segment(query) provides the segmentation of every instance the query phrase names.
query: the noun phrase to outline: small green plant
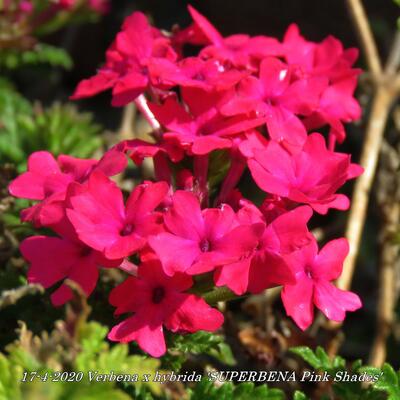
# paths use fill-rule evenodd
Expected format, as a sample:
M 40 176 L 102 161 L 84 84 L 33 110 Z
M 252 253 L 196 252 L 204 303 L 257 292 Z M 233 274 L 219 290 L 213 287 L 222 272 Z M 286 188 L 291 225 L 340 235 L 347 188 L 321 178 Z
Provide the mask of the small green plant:
M 78 157 L 90 157 L 103 144 L 100 135 L 101 127 L 93 122 L 91 114 L 78 112 L 73 105 L 56 103 L 46 109 L 38 103 L 32 104 L 15 90 L 13 86 L 6 80 L 0 80 L 0 163 L 14 163 L 19 171 L 23 171 L 26 167 L 26 160 L 28 155 L 37 150 L 47 150 L 56 155 L 63 153 Z

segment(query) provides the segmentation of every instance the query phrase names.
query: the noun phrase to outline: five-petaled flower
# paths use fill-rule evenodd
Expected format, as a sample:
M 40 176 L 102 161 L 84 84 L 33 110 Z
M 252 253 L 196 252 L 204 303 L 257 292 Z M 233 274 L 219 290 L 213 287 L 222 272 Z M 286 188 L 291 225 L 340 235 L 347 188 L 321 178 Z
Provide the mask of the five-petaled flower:
M 115 315 L 134 312 L 134 314 L 112 328 L 108 336 L 110 340 L 124 342 L 136 341 L 143 350 L 155 357 L 159 357 L 165 353 L 166 347 L 163 332 L 163 326 L 172 332 L 189 333 L 199 330 L 214 331 L 221 327 L 224 319 L 221 313 L 207 304 L 203 299 L 192 294 L 185 293 L 192 285 L 192 277 L 182 273 L 177 273 L 172 276 L 167 276 L 158 260 L 149 260 L 139 267 L 137 277 L 129 277 L 112 291 L 110 295 L 110 303 L 116 307 Z
M 313 304 L 324 313 L 327 318 L 336 321 L 344 321 L 346 311 L 355 311 L 361 307 L 361 302 L 358 296 L 351 292 L 339 289 L 330 282 L 336 279 L 341 273 L 344 260 L 349 250 L 348 242 L 345 238 L 335 240 L 328 242 L 318 253 L 318 245 L 314 239 L 307 245 L 285 258 L 292 268 L 296 278 L 296 283 L 292 284 L 284 285 L 282 292 L 282 297 L 283 303 L 287 312 L 295 321 L 300 328 L 304 330 L 312 323 L 313 317 Z

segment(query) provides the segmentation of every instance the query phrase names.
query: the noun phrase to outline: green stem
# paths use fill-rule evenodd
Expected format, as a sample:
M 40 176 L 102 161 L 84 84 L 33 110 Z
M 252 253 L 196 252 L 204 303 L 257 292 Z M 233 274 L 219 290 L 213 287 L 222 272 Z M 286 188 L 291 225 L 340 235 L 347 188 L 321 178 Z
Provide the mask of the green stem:
M 218 287 L 213 290 L 204 294 L 202 297 L 203 297 L 205 301 L 211 305 L 215 304 L 218 302 L 223 301 L 227 301 L 231 300 L 238 299 L 245 296 L 239 296 L 234 293 L 226 287 Z

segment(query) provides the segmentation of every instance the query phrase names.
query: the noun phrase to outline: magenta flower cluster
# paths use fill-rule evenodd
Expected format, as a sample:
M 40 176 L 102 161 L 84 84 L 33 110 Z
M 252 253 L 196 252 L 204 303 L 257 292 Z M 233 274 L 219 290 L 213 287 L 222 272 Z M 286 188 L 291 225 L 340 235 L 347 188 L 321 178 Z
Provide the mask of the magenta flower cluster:
M 337 39 L 329 37 L 317 44 L 302 38 L 296 25 L 290 26 L 281 42 L 274 38 L 241 34 L 223 37 L 204 16 L 189 6 L 193 22 L 188 28 L 167 34 L 150 25 L 145 15 L 137 11 L 127 18 L 106 54 L 106 61 L 95 76 L 79 83 L 73 99 L 87 97 L 112 88 L 112 105 L 122 107 L 133 101 L 153 128 L 154 142 L 135 139 L 120 142 L 99 160 L 81 159 L 62 154 L 56 159 L 44 150 L 29 156 L 28 170 L 13 181 L 9 188 L 11 195 L 38 201 L 22 212 L 22 220 L 53 230 L 54 236 L 31 236 L 21 243 L 21 252 L 30 265 L 27 278 L 48 288 L 57 285 L 50 298 L 55 305 L 62 305 L 73 297 L 71 289 L 62 282 L 67 278 L 79 284 L 88 296 L 94 291 L 101 268 L 121 268 L 129 277 L 112 291 L 109 302 L 116 308 L 115 315 L 129 314 L 109 332 L 109 339 L 122 342 L 136 341 L 143 350 L 158 358 L 167 351 L 162 329 L 182 333 L 200 330 L 215 331 L 223 324 L 223 315 L 202 298 L 196 282 L 209 280 L 216 287 L 228 287 L 234 294 L 257 293 L 275 286 L 282 285 L 282 301 L 288 314 L 303 331 L 312 323 L 315 304 L 330 320 L 343 321 L 346 311 L 353 311 L 362 306 L 356 294 L 336 288 L 332 282 L 340 276 L 344 260 L 349 250 L 346 238 L 329 241 L 320 251 L 307 225 L 313 213 L 326 214 L 330 208 L 347 210 L 350 200 L 338 191 L 346 181 L 359 175 L 363 169 L 350 161 L 350 155 L 335 151 L 335 145 L 345 139 L 344 124 L 360 117 L 360 106 L 353 96 L 360 71 L 352 67 L 357 57 L 357 49 L 345 49 Z M 147 157 L 154 161 L 155 182 L 146 181 L 134 188 L 127 199 L 111 177 L 125 170 L 128 156 L 138 165 Z M 218 149 L 229 155 L 230 165 L 220 186 L 210 188 L 210 154 Z M 242 195 L 236 187 L 247 167 L 256 186 L 265 193 L 264 201 L 257 205 Z M 199 50 L 197 56 L 183 57 L 187 45 Z M 328 126 L 326 138 L 313 130 Z

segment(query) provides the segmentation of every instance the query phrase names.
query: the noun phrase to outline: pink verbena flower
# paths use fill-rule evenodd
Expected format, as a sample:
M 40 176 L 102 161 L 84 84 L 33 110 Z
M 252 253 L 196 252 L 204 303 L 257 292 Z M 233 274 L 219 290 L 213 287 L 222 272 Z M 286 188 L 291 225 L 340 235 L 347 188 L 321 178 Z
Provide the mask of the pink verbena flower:
M 172 97 L 167 98 L 163 105 L 159 105 L 150 103 L 149 107 L 157 119 L 167 130 L 163 136 L 166 138 L 174 138 L 180 142 L 181 146 L 191 154 L 203 155 L 217 149 L 230 148 L 232 144 L 231 136 L 264 123 L 264 119 L 260 118 L 247 119 L 246 116 L 225 117 L 218 112 L 216 105 L 216 98 L 215 94 L 206 92 L 199 89 L 190 89 L 187 88 L 181 92 L 188 109 L 186 109 Z
M 329 83 L 323 92 L 318 107 L 304 122 L 309 130 L 315 129 L 328 124 L 331 128 L 331 132 L 340 143 L 345 137 L 343 122 L 349 122 L 359 119 L 361 114 L 361 108 L 354 96 L 358 76 L 362 70 L 352 67 L 358 56 L 358 50 L 354 48 L 343 49 L 342 42 L 330 35 L 320 43 L 309 42 L 301 36 L 297 25 L 292 24 L 286 32 L 283 43 L 285 60 L 296 69 L 296 74 L 300 77 L 323 77 L 328 79 Z
M 234 263 L 221 266 L 217 268 L 215 281 L 217 286 L 226 285 L 239 296 L 245 292 L 258 293 L 274 286 L 290 284 L 295 282 L 294 274 L 285 261 L 284 256 L 293 252 L 310 242 L 310 234 L 306 225 L 312 214 L 312 209 L 306 206 L 299 207 L 294 210 L 285 213 L 276 218 L 272 223 L 267 224 L 261 213 L 255 206 L 248 205 L 239 210 L 238 215 L 239 221 L 244 224 L 258 224 L 258 241 L 253 250 L 240 260 Z
M 63 215 L 62 207 L 53 207 L 64 201 L 67 189 L 70 183 L 75 182 L 84 183 L 93 171 L 101 171 L 108 176 L 112 176 L 118 174 L 126 167 L 127 163 L 126 157 L 119 151 L 112 150 L 105 153 L 103 157 L 99 160 L 89 159 L 81 159 L 66 155 L 60 155 L 55 159 L 52 154 L 46 151 L 40 151 L 32 153 L 28 159 L 27 172 L 23 173 L 10 183 L 9 187 L 9 191 L 13 196 L 32 200 L 38 200 L 42 202 L 22 211 L 21 217 L 23 221 L 31 221 L 37 226 L 47 226 L 59 222 Z
M 150 64 L 157 63 L 157 59 L 164 58 L 174 60 L 177 56 L 170 46 L 169 40 L 149 24 L 145 15 L 140 12 L 135 12 L 125 20 L 122 29 L 118 34 L 115 41 L 106 53 L 106 61 L 104 66 L 100 68 L 97 74 L 91 78 L 81 81 L 70 99 L 78 99 L 92 96 L 98 93 L 111 88 L 113 97 L 112 102 L 112 106 L 122 106 L 132 101 L 145 91 L 148 86 L 150 80 L 149 69 Z
M 97 171 L 92 173 L 86 185 L 76 185 L 69 191 L 67 215 L 75 229 L 80 240 L 92 248 L 102 252 L 108 259 L 116 259 L 128 256 L 136 252 L 145 246 L 148 236 L 161 230 L 162 219 L 160 212 L 155 211 L 167 194 L 169 187 L 165 182 L 147 183 L 136 186 L 130 195 L 125 206 L 122 193 L 115 183 L 106 177 L 103 173 Z
M 189 11 L 197 27 L 209 41 L 210 45 L 205 47 L 200 53 L 201 58 L 212 59 L 221 61 L 223 65 L 229 66 L 233 66 L 250 70 L 257 70 L 259 61 L 265 57 L 270 56 L 280 55 L 282 51 L 281 45 L 277 39 L 260 35 L 260 36 L 251 37 L 245 34 L 237 34 L 224 38 L 217 30 L 207 19 L 191 6 L 188 6 Z
M 119 143 L 115 146 L 116 150 L 126 153 L 137 165 L 141 165 L 144 159 L 148 157 L 153 158 L 161 153 L 167 155 L 170 160 L 176 163 L 182 160 L 184 153 L 178 141 L 174 138 L 170 138 L 162 137 L 162 139 L 156 143 L 152 143 L 139 139 L 126 140 Z
M 149 238 L 149 244 L 160 259 L 167 274 L 171 275 L 175 272 L 185 272 L 191 274 L 196 274 L 211 271 L 217 266 L 236 261 L 242 256 L 253 249 L 257 242 L 257 238 L 254 227 L 247 225 L 239 225 L 234 212 L 230 206 L 224 204 L 219 208 L 201 210 L 198 198 L 191 193 L 182 191 L 176 191 L 172 198 L 172 206 L 164 215 L 164 223 L 167 231 Z
M 301 151 L 292 154 L 286 150 L 279 144 L 274 141 L 270 141 L 264 150 L 254 150 L 254 158 L 248 159 L 248 165 L 255 181 L 260 188 L 266 192 L 287 198 L 295 202 L 308 204 L 316 211 L 321 214 L 326 214 L 329 208 L 345 210 L 349 207 L 349 200 L 344 194 L 336 194 L 337 190 L 348 180 L 358 176 L 362 173 L 362 168 L 356 164 L 351 164 L 349 155 L 328 150 L 323 136 L 317 133 L 309 135 Z
M 115 315 L 134 312 L 133 315 L 112 328 L 108 336 L 109 340 L 123 342 L 137 341 L 139 347 L 154 357 L 160 357 L 165 353 L 166 348 L 163 330 L 163 326 L 174 332 L 195 332 L 199 330 L 215 331 L 223 324 L 223 315 L 217 310 L 212 308 L 201 298 L 184 292 L 192 286 L 192 278 L 180 272 L 172 276 L 167 276 L 158 260 L 152 260 L 140 265 L 137 277 L 130 277 L 112 291 L 110 295 L 110 303 L 116 307 Z
M 286 310 L 287 314 L 291 316 L 299 327 L 304 330 L 312 324 L 313 316 L 313 309 L 314 305 L 322 311 L 328 319 L 336 321 L 344 321 L 346 311 L 354 311 L 360 308 L 362 304 L 358 296 L 354 293 L 336 288 L 331 282 L 340 276 L 344 260 L 348 253 L 349 249 L 348 243 L 346 239 L 342 238 L 328 242 L 318 253 L 318 246 L 315 239 L 298 251 L 286 257 L 286 261 L 288 262 L 296 276 L 296 284 L 285 285 L 282 292 L 282 300 Z
M 239 71 L 233 68 L 231 69 L 225 67 L 217 60 L 210 60 L 206 61 L 196 57 L 188 57 L 176 63 L 170 61 L 166 59 L 152 66 L 151 73 L 154 81 L 161 87 L 170 88 L 176 86 L 199 88 L 208 91 L 221 91 L 232 87 L 242 79 L 247 73 Z
M 270 137 L 277 141 L 283 142 L 288 146 L 301 147 L 306 139 L 307 133 L 305 128 L 298 116 L 309 115 L 318 108 L 320 95 L 327 84 L 327 78 L 307 78 L 294 80 L 291 67 L 276 58 L 268 57 L 263 60 L 260 67 L 259 79 L 253 76 L 243 79 L 239 84 L 234 94 L 229 93 L 221 102 L 220 109 L 224 115 L 236 115 L 246 113 L 250 115 L 255 112 L 258 117 L 265 117 Z
M 30 265 L 28 271 L 28 282 L 33 283 L 38 283 L 47 288 L 51 287 L 57 283 L 67 278 L 79 284 L 87 296 L 91 294 L 95 287 L 98 279 L 98 269 L 100 266 L 105 267 L 116 267 L 120 264 L 121 260 L 108 260 L 101 253 L 90 248 L 80 241 L 71 227 L 67 226 L 69 221 L 65 221 L 57 226 L 60 237 L 37 236 L 29 237 L 21 242 L 20 249 L 21 253 Z M 57 306 L 61 305 L 70 300 L 73 296 L 71 289 L 63 283 L 53 292 L 50 298 L 53 304 Z

